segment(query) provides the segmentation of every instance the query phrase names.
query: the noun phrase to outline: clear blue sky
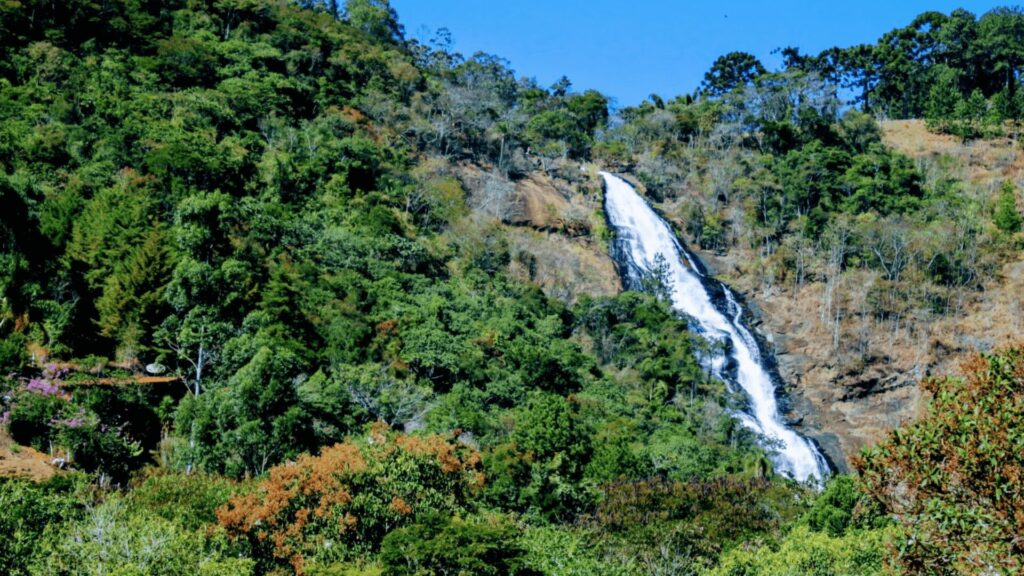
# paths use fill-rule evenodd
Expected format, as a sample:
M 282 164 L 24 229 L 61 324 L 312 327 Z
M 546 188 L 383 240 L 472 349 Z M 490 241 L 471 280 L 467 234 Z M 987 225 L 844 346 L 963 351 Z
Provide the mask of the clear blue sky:
M 409 37 L 427 41 L 438 27 L 447 27 L 453 35 L 455 49 L 467 56 L 479 50 L 507 58 L 518 75 L 533 77 L 546 87 L 563 75 L 569 76 L 575 90 L 594 88 L 616 99 L 619 106 L 635 105 L 654 92 L 666 98 L 693 91 L 716 57 L 734 50 L 750 52 L 773 70 L 782 60 L 770 51 L 791 44 L 810 54 L 832 46 L 848 46 L 877 40 L 884 32 L 907 24 L 919 13 L 933 9 L 947 13 L 960 6 L 980 15 L 992 8 L 1015 2 L 890 0 L 819 1 L 773 0 L 672 1 L 666 0 L 391 0 Z

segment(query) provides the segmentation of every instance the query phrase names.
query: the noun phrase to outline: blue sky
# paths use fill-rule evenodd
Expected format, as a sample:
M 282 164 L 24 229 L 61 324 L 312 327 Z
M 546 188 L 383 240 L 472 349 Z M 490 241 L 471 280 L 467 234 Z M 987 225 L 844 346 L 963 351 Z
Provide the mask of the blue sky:
M 947 13 L 960 6 L 980 15 L 992 8 L 1014 2 L 887 0 L 831 1 L 765 0 L 760 1 L 572 0 L 391 0 L 409 37 L 427 41 L 437 28 L 446 27 L 451 31 L 456 49 L 467 56 L 479 50 L 507 58 L 518 75 L 534 77 L 546 87 L 564 74 L 570 78 L 575 90 L 594 88 L 616 99 L 619 106 L 635 105 L 654 92 L 666 98 L 693 91 L 716 57 L 733 50 L 747 51 L 759 57 L 771 70 L 782 61 L 770 51 L 788 45 L 799 46 L 803 52 L 814 53 L 831 46 L 847 46 L 877 40 L 884 32 L 909 23 L 919 13 L 932 9 Z

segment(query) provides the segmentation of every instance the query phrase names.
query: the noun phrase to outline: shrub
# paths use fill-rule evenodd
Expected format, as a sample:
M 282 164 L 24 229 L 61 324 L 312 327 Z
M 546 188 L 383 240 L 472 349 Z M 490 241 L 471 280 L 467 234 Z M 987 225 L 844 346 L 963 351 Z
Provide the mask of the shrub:
M 840 536 L 845 533 L 852 520 L 854 508 L 861 496 L 857 489 L 854 479 L 848 476 L 837 476 L 829 481 L 822 494 L 818 496 L 807 516 L 808 524 L 813 531 L 824 532 L 833 537 Z
M 461 519 L 428 514 L 412 525 L 392 532 L 384 540 L 381 547 L 381 559 L 384 565 L 384 576 L 416 576 L 439 574 L 510 575 L 533 573 L 523 567 L 524 550 L 517 543 L 518 530 L 505 520 L 498 517 Z
M 28 364 L 29 357 L 26 348 L 28 340 L 23 333 L 13 332 L 0 337 L 0 372 L 4 373 L 21 370 Z
M 20 576 L 28 573 L 28 568 L 38 548 L 46 528 L 77 517 L 81 512 L 81 507 L 75 495 L 82 479 L 76 476 L 58 476 L 46 483 L 38 484 L 24 480 L 0 479 L 0 566 L 4 566 L 4 573 L 10 576 Z
M 768 546 L 749 548 L 737 548 L 723 555 L 718 565 L 705 574 L 712 576 L 879 576 L 892 573 L 885 567 L 887 532 L 883 530 L 852 532 L 843 537 L 834 538 L 822 533 L 812 532 L 805 527 L 798 527 L 791 532 L 776 549 Z
M 144 509 L 130 506 L 120 498 L 115 497 L 89 511 L 80 519 L 65 526 L 55 537 L 44 542 L 37 562 L 32 566 L 31 574 L 54 576 L 86 574 L 109 574 L 119 576 L 177 576 L 183 574 L 194 574 L 202 576 L 245 576 L 252 573 L 254 565 L 253 560 L 226 557 L 222 552 L 219 541 L 206 539 L 200 532 L 187 530 Z
M 904 531 L 897 558 L 900 568 L 908 574 L 987 573 L 1019 573 L 1024 566 L 1024 474 L 1024 346 L 978 357 L 965 365 L 965 378 L 927 379 L 922 385 L 931 398 L 925 416 L 911 425 L 893 431 L 885 441 L 866 451 L 856 464 L 860 471 L 864 489 L 877 504 L 899 521 Z
M 68 403 L 61 387 L 61 378 L 64 374 L 51 364 L 46 367 L 41 375 L 24 381 L 9 394 L 10 402 L 10 412 L 6 419 L 11 436 L 20 444 L 29 445 L 39 450 L 48 450 L 55 437 L 54 422 L 59 420 L 68 409 Z
M 427 511 L 452 514 L 464 510 L 471 495 L 482 482 L 478 453 L 467 447 L 451 443 L 439 436 L 417 437 L 395 433 L 378 423 L 365 441 L 348 441 L 323 450 L 319 456 L 302 455 L 296 462 L 273 467 L 267 477 L 251 493 L 235 495 L 217 513 L 219 522 L 234 536 L 247 539 L 256 553 L 269 563 L 288 563 L 300 574 L 307 559 L 319 556 L 322 561 L 348 559 L 359 553 L 377 549 L 389 531 L 412 523 L 417 514 Z
M 195 530 L 217 522 L 216 510 L 225 505 L 237 487 L 237 482 L 221 477 L 199 474 L 156 473 L 131 491 L 130 500 L 133 504 L 150 510 L 159 516 L 186 528 Z

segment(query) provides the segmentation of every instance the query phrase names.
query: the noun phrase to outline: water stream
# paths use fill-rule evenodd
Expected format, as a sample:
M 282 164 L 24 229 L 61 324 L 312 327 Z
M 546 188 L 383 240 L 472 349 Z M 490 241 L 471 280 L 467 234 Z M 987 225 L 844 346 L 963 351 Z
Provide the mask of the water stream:
M 816 446 L 787 425 L 779 410 L 776 394 L 776 382 L 755 338 L 742 321 L 743 309 L 730 289 L 707 276 L 703 268 L 678 240 L 671 228 L 626 181 L 612 174 L 601 172 L 605 185 L 605 208 L 609 221 L 615 232 L 613 254 L 630 288 L 638 288 L 644 278 L 660 267 L 674 309 L 692 318 L 691 329 L 707 339 L 723 343 L 722 352 L 709 361 L 711 372 L 735 389 L 742 390 L 749 400 L 749 409 L 736 414 L 741 423 L 768 441 L 776 471 L 798 480 L 819 483 L 829 471 L 828 465 Z

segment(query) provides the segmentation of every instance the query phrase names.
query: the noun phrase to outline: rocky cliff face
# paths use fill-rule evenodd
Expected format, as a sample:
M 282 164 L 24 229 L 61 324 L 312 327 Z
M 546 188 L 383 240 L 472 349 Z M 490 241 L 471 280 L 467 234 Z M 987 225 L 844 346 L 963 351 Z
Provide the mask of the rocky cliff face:
M 901 325 L 869 323 L 854 314 L 840 322 L 838 329 L 829 329 L 821 314 L 824 284 L 816 281 L 797 288 L 776 285 L 765 291 L 750 263 L 757 259 L 736 246 L 724 257 L 701 251 L 700 256 L 722 279 L 745 294 L 758 330 L 777 356 L 779 372 L 789 387 L 790 417 L 802 432 L 817 440 L 840 470 L 848 469 L 850 459 L 866 446 L 880 439 L 890 430 L 916 417 L 923 398 L 918 383 L 924 377 L 958 374 L 960 363 L 976 352 L 986 352 L 1020 341 L 1024 334 L 1024 259 L 1020 253 L 1008 255 L 995 276 L 985 279 L 982 290 L 965 292 L 957 310 L 942 317 L 909 318 Z M 1008 178 L 1020 186 L 1024 174 L 1024 157 L 1018 144 L 1008 139 L 978 142 L 966 145 L 953 138 L 928 133 L 920 121 L 882 123 L 886 143 L 915 159 L 927 178 L 953 177 L 964 184 L 965 194 L 989 194 Z M 870 279 L 855 272 L 844 275 L 837 292 L 847 308 L 856 309 Z M 866 342 L 863 351 L 850 350 L 849 340 Z M 666 213 L 676 213 L 668 206 Z
M 1024 333 L 1024 260 L 1004 264 L 999 276 L 990 280 L 984 293 L 974 295 L 959 318 L 945 318 L 918 329 L 918 336 L 900 335 L 896 337 L 881 329 L 868 337 L 887 353 L 861 359 L 834 353 L 830 335 L 815 318 L 822 285 L 809 285 L 798 291 L 781 291 L 777 294 L 752 296 L 762 310 L 760 331 L 774 346 L 780 373 L 789 386 L 793 419 L 798 421 L 803 432 L 819 441 L 840 468 L 864 447 L 882 438 L 886 432 L 914 418 L 921 407 L 922 394 L 917 384 L 921 378 L 959 373 L 959 364 L 976 352 L 987 352 L 1019 341 Z M 860 328 L 851 321 L 842 331 L 850 333 Z
M 921 396 L 916 380 L 938 364 L 939 358 L 933 354 L 922 355 L 919 347 L 902 339 L 885 347 L 889 354 L 863 359 L 836 353 L 831 333 L 819 316 L 819 304 L 824 286 L 816 283 L 805 286 L 798 290 L 781 290 L 768 294 L 745 290 L 756 327 L 770 351 L 775 354 L 780 375 L 786 383 L 790 409 L 787 415 L 802 433 L 816 440 L 839 471 L 848 471 L 850 458 L 864 447 L 880 439 L 890 430 L 912 419 L 919 409 Z M 725 270 L 733 266 L 731 261 L 704 254 L 703 258 L 714 267 Z M 885 341 L 887 334 L 876 334 L 869 338 Z M 856 330 L 858 326 L 846 326 L 843 331 Z
M 537 283 L 548 295 L 572 304 L 580 295 L 607 296 L 617 294 L 622 288 L 616 268 L 601 237 L 605 225 L 601 204 L 601 187 L 595 171 L 582 171 L 577 163 L 565 163 L 559 170 L 548 173 L 537 171 L 515 180 L 475 165 L 461 166 L 457 174 L 467 190 L 474 219 L 500 228 L 509 246 L 512 257 L 511 270 L 520 278 Z

